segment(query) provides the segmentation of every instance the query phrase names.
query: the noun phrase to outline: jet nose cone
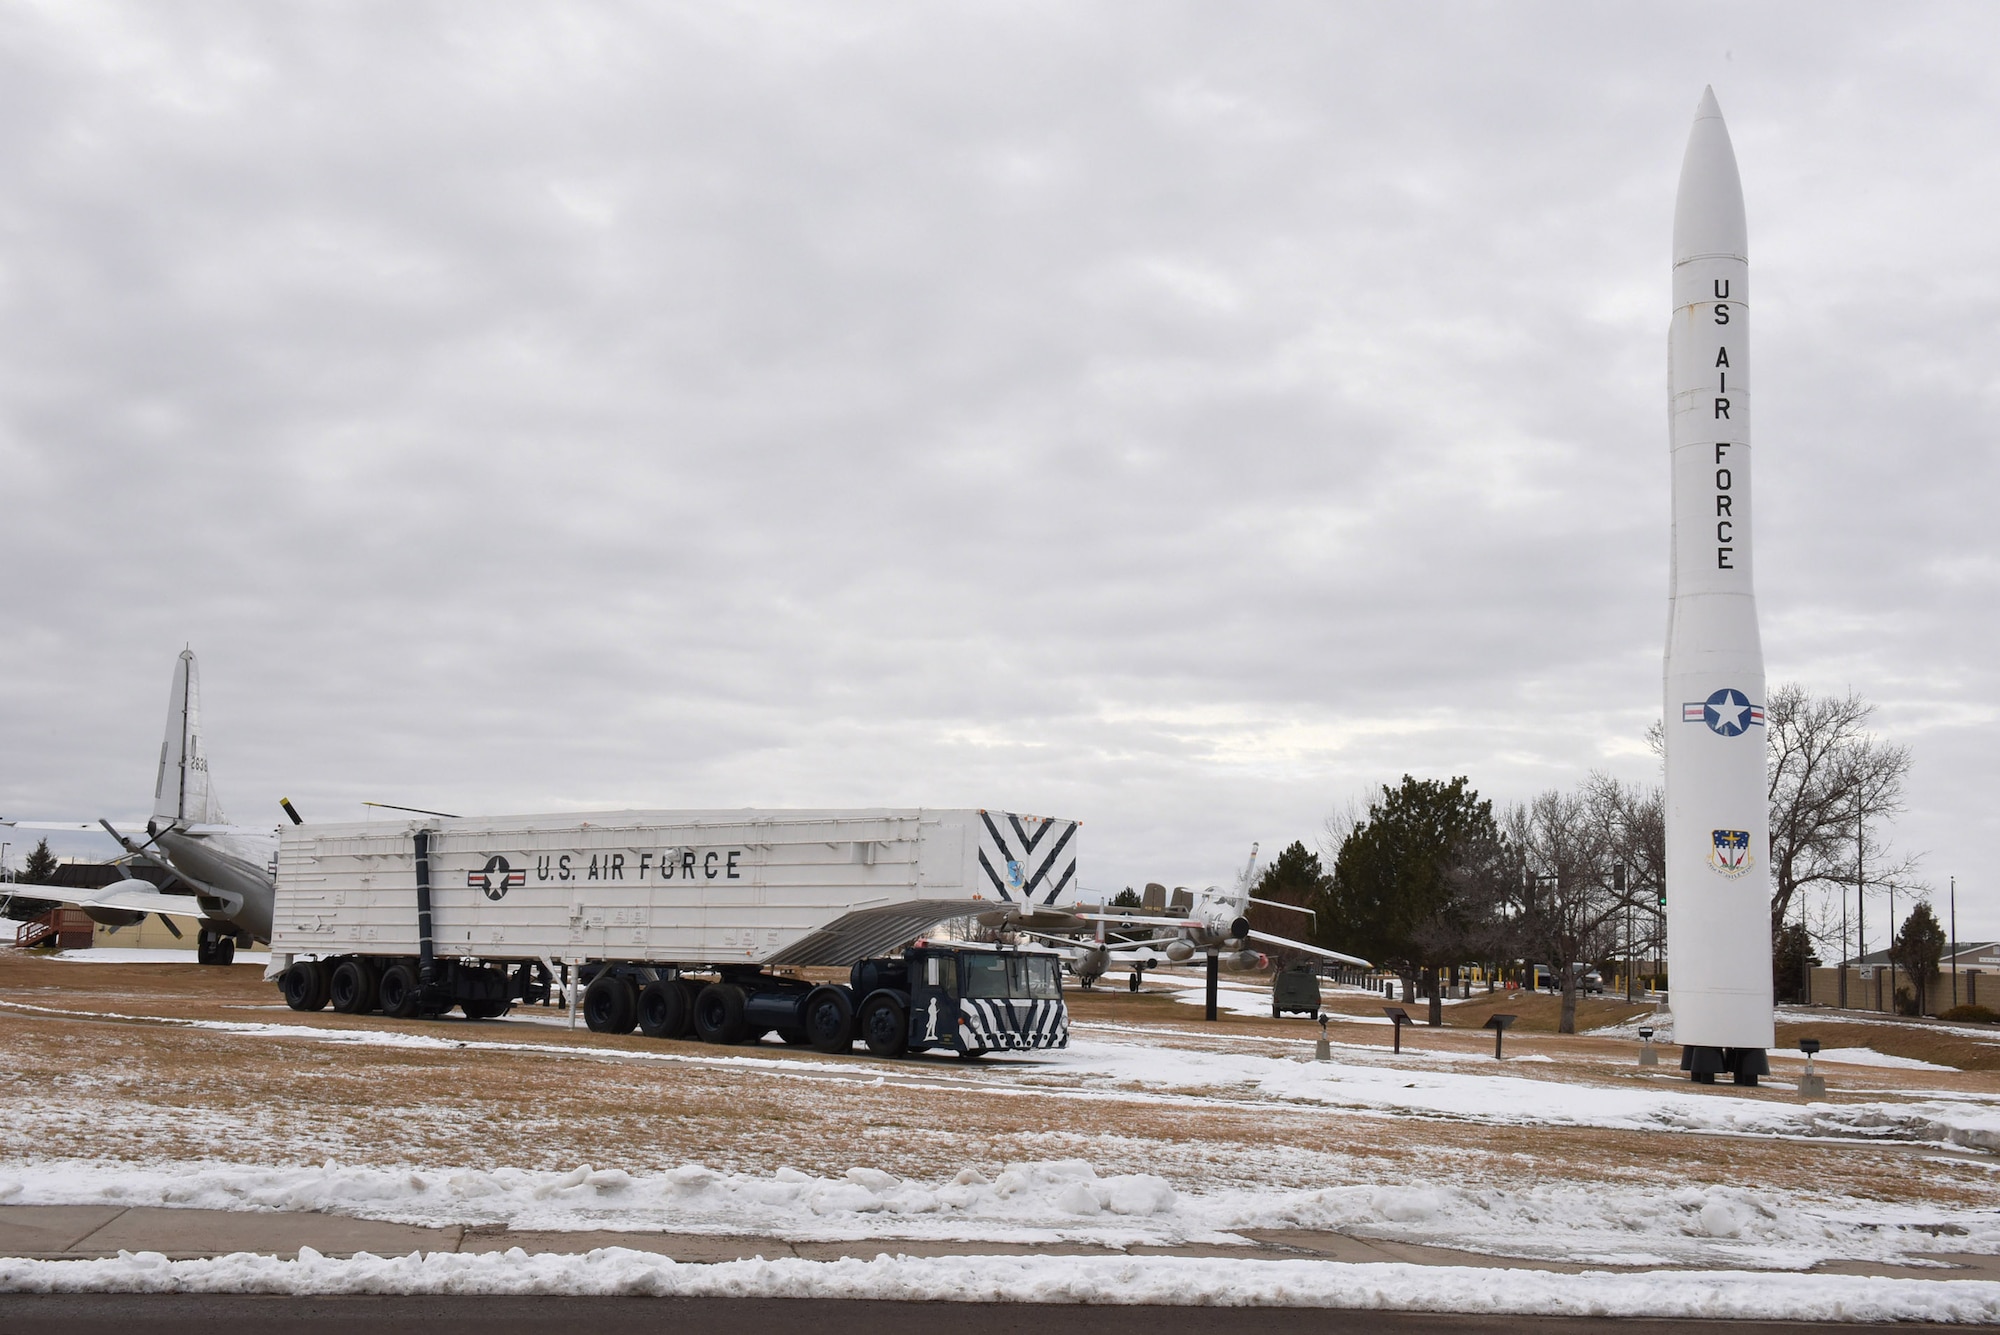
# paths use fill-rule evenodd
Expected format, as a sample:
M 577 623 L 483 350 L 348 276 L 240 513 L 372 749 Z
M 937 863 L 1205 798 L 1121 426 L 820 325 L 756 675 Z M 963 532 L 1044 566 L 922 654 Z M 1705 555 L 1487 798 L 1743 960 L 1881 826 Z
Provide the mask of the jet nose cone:
M 1747 260 L 1747 234 L 1740 178 L 1731 140 L 1712 88 L 1705 88 L 1688 140 L 1677 194 L 1674 231 L 1674 263 L 1706 256 L 1726 256 Z

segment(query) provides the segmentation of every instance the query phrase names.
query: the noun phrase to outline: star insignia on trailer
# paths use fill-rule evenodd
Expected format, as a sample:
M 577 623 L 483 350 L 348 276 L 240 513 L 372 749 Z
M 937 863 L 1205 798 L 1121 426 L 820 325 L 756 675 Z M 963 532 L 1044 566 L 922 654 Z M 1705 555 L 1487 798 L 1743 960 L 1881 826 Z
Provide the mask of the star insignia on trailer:
M 488 859 L 483 869 L 468 873 L 468 887 L 482 890 L 488 899 L 496 901 L 502 898 L 509 888 L 525 885 L 525 869 L 512 869 L 505 856 L 495 855 Z
M 1704 701 L 1685 703 L 1683 707 L 1683 723 L 1701 722 L 1719 735 L 1726 737 L 1738 736 L 1753 726 L 1762 726 L 1765 720 L 1763 707 L 1752 704 L 1746 695 L 1731 688 L 1723 688 L 1715 692 Z

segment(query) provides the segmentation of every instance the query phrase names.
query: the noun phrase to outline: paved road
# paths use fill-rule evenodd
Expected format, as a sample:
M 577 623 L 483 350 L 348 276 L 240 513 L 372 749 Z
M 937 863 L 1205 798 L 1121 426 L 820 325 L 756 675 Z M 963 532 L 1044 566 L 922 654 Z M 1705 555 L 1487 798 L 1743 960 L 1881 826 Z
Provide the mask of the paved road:
M 1687 1330 L 1733 1335 L 1788 1335 L 1827 1328 L 1796 1323 L 1520 1318 L 1287 1309 L 1100 1307 L 993 1304 L 904 1304 L 867 1301 L 659 1298 L 358 1297 L 316 1298 L 241 1296 L 0 1295 L 0 1335 L 331 1335 L 342 1332 L 480 1335 L 531 1330 L 535 1335 L 653 1335 L 680 1330 L 809 1330 L 812 1335 L 924 1335 L 934 1329 L 956 1335 L 1393 1335 L 1479 1335 L 1484 1332 L 1525 1332 L 1531 1335 L 1666 1335 Z M 1901 1332 L 1964 1330 L 1963 1326 L 1898 1325 Z

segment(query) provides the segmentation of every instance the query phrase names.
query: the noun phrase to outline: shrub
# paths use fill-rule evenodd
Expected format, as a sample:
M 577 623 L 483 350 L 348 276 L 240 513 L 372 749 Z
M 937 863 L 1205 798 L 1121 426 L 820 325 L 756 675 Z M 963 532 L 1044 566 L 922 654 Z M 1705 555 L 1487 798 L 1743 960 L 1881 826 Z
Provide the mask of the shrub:
M 1939 1018 L 1952 1021 L 1971 1022 L 1992 1024 L 2000 1022 L 2000 1013 L 1983 1005 L 1965 1004 L 1947 1009 L 1940 1014 Z

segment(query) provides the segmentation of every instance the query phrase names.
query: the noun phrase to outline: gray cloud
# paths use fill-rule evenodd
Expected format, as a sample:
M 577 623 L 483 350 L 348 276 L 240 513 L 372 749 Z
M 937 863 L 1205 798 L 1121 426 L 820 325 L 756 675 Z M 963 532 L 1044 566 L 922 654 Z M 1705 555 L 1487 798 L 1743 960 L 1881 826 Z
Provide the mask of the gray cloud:
M 237 816 L 262 820 L 285 793 L 316 817 L 352 817 L 363 797 L 473 811 L 597 805 L 986 804 L 1083 816 L 1088 882 L 1221 879 L 1251 841 L 1310 836 L 1333 803 L 1397 774 L 1461 772 L 1504 799 L 1604 768 L 1648 778 L 1664 613 L 1667 241 L 1681 146 L 1702 84 L 1716 84 L 1746 172 L 1757 310 L 1758 569 L 1771 677 L 1867 693 L 1919 760 L 1901 840 L 1967 881 L 1961 926 L 2000 933 L 1978 866 L 1997 829 L 1984 799 L 1995 751 L 1993 466 L 1997 19 L 1984 7 L 1732 7 L 664 6 L 296 7 L 19 7 L 0 17 L 0 556 L 9 575 L 0 650 L 0 812 L 58 816 L 142 808 L 172 655 L 186 641 L 202 655 L 218 783 Z

